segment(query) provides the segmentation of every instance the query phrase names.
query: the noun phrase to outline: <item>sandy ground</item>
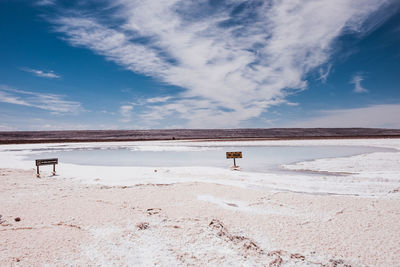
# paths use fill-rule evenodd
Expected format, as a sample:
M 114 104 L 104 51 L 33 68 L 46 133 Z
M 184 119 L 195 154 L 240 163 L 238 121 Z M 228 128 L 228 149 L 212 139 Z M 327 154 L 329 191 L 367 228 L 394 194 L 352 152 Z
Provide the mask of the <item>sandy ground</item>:
M 0 266 L 76 265 L 125 266 L 139 265 L 184 266 L 315 266 L 400 266 L 400 193 L 396 191 L 384 197 L 321 195 L 262 191 L 219 184 L 192 182 L 172 184 L 148 184 L 128 186 L 87 185 L 68 179 L 49 177 L 35 178 L 34 170 L 4 169 L 0 170 Z

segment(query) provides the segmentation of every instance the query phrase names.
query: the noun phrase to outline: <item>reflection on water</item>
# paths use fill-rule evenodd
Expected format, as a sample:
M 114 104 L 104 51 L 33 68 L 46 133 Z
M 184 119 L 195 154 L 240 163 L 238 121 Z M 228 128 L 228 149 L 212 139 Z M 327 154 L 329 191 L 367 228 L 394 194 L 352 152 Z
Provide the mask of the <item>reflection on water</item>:
M 233 164 L 233 160 L 225 158 L 225 152 L 230 151 L 243 151 L 243 159 L 237 159 L 237 164 L 245 171 L 259 172 L 276 171 L 281 164 L 287 164 L 296 162 L 321 158 L 350 156 L 379 151 L 387 151 L 390 149 L 356 146 L 299 146 L 247 147 L 243 146 L 241 147 L 211 147 L 207 150 L 189 151 L 137 151 L 123 148 L 113 149 L 84 149 L 68 151 L 48 151 L 36 154 L 31 154 L 27 159 L 47 158 L 58 157 L 60 162 L 83 165 L 106 166 L 130 166 L 165 167 L 192 166 L 200 166 L 221 167 L 225 168 Z

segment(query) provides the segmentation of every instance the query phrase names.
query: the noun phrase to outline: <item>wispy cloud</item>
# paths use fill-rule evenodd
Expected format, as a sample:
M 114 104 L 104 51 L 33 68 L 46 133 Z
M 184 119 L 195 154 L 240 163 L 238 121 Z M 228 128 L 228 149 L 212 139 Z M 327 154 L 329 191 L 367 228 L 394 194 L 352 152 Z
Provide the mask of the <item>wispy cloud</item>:
M 39 0 L 35 2 L 36 5 L 41 6 L 48 6 L 55 5 L 56 1 L 57 0 Z
M 4 85 L 0 85 L 0 102 L 31 107 L 37 108 L 50 111 L 54 113 L 76 113 L 83 110 L 82 105 L 78 102 L 65 100 L 63 95 L 42 93 L 29 91 L 25 91 L 17 89 L 12 88 Z
M 289 106 L 299 106 L 299 103 L 295 102 L 286 102 L 285 104 Z
M 172 98 L 171 96 L 167 96 L 165 97 L 159 97 L 149 98 L 145 101 L 148 103 L 162 103 L 166 102 Z
M 353 91 L 357 93 L 366 93 L 369 91 L 363 87 L 362 87 L 361 83 L 364 79 L 362 75 L 361 74 L 357 74 L 351 79 L 350 83 L 355 85 Z
M 297 120 L 298 121 L 281 126 L 288 127 L 366 127 L 389 128 L 400 128 L 400 110 L 400 104 L 383 104 L 381 105 L 373 105 L 365 107 L 344 109 L 326 110 L 320 111 L 318 116 L 310 118 Z
M 54 71 L 46 71 L 34 69 L 28 68 L 22 67 L 24 68 L 20 68 L 21 70 L 32 73 L 36 76 L 40 77 L 53 79 L 57 78 L 61 78 L 61 76 L 55 73 L 54 72 Z
M 14 126 L 6 125 L 4 124 L 0 124 L 0 131 L 14 131 L 18 129 Z
M 332 66 L 332 64 L 330 64 L 324 69 L 325 68 L 320 68 L 319 71 L 320 78 L 319 76 L 318 81 L 319 79 L 322 83 L 326 83 L 327 80 L 331 70 Z
M 108 17 L 82 15 L 83 11 L 75 11 L 51 20 L 54 24 L 56 31 L 63 33 L 65 40 L 75 46 L 85 47 L 129 70 L 156 78 L 169 84 L 183 88 L 184 92 L 174 97 L 173 101 L 167 101 L 161 105 L 150 105 L 142 116 L 149 119 L 160 120 L 172 114 L 187 121 L 189 127 L 237 127 L 241 122 L 258 116 L 271 106 L 283 103 L 286 96 L 292 92 L 305 89 L 308 85 L 304 77 L 310 71 L 328 63 L 333 51 L 332 46 L 335 40 L 344 32 L 364 32 L 364 23 L 376 11 L 381 9 L 389 1 L 379 0 L 350 1 L 346 0 L 322 1 L 212 1 L 160 1 L 156 0 L 138 1 L 116 0 L 112 2 L 114 13 Z M 321 74 L 321 80 L 326 81 L 330 68 Z
M 122 117 L 121 122 L 130 122 L 131 120 L 133 108 L 133 106 L 129 105 L 124 105 L 120 107 L 120 113 L 123 118 Z
M 109 111 L 105 110 L 104 110 L 99 111 L 104 114 L 113 115 L 115 115 L 117 113 Z

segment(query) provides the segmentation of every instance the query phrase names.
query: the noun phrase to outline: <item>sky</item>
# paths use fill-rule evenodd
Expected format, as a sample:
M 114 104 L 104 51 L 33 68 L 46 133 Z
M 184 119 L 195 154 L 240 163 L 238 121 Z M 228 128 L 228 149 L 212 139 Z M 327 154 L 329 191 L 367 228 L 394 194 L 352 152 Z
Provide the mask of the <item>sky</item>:
M 93 0 L 81 1 L 41 0 L 0 0 L 0 131 L 29 130 L 141 129 L 192 128 L 260 128 L 283 127 L 363 127 L 400 128 L 400 2 L 396 0 L 265 0 L 242 1 L 236 0 Z

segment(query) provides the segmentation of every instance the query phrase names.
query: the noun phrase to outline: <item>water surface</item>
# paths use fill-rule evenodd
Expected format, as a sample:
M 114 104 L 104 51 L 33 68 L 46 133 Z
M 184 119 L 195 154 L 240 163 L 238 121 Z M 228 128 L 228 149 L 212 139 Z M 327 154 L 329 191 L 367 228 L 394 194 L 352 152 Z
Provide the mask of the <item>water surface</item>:
M 280 165 L 321 158 L 325 158 L 350 156 L 381 151 L 390 151 L 390 149 L 360 146 L 260 146 L 256 147 L 252 146 L 236 146 L 234 147 L 202 147 L 202 150 L 197 147 L 185 147 L 188 151 L 148 151 L 136 150 L 132 147 L 128 148 L 106 149 L 95 148 L 85 149 L 46 151 L 29 155 L 27 159 L 31 160 L 41 158 L 47 158 L 58 157 L 60 162 L 82 165 L 101 166 L 129 166 L 162 167 L 196 166 L 215 167 L 221 167 L 225 168 L 233 165 L 233 159 L 226 159 L 225 152 L 230 151 L 243 151 L 243 158 L 236 160 L 237 164 L 245 171 L 257 172 L 278 171 Z

